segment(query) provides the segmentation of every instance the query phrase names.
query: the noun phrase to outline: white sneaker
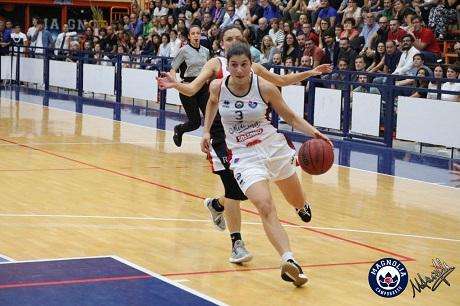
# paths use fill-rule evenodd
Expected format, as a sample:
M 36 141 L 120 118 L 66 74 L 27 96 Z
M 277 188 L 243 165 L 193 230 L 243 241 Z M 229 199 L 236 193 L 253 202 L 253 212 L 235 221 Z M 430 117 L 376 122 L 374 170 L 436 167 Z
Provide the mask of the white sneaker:
M 226 228 L 226 224 L 225 219 L 223 213 L 223 211 L 221 212 L 216 211 L 212 205 L 212 202 L 213 198 L 206 198 L 204 201 L 204 206 L 209 210 L 210 214 L 211 220 L 216 228 L 221 231 L 224 231 Z
M 240 263 L 247 262 L 251 260 L 252 260 L 252 254 L 245 248 L 244 243 L 242 240 L 237 240 L 237 242 L 236 240 L 232 249 L 231 258 L 230 256 L 229 261 L 232 263 Z
M 283 262 L 282 266 L 281 267 L 281 278 L 286 281 L 288 282 L 292 282 L 295 286 L 299 287 L 303 285 L 308 282 L 308 278 L 304 275 L 301 267 L 294 260 L 290 259 L 290 260 Z

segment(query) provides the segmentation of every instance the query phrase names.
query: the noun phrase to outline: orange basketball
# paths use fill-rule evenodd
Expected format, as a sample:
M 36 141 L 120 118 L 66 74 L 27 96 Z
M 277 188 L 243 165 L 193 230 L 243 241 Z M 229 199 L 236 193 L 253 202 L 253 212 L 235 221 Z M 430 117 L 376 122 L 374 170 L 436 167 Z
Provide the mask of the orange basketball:
M 303 143 L 299 150 L 298 155 L 298 161 L 302 169 L 306 172 L 312 175 L 319 175 L 324 173 L 328 171 L 331 167 L 333 163 L 334 159 L 334 154 L 333 149 L 329 143 L 322 139 L 312 139 Z

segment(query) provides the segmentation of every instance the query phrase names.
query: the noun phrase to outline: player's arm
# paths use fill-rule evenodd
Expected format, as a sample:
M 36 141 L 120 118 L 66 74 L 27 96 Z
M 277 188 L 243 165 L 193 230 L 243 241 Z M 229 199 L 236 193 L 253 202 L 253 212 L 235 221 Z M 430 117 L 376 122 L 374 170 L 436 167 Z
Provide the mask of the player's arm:
M 269 83 L 262 80 L 260 83 L 261 89 L 261 93 L 265 101 L 267 101 L 281 117 L 295 129 L 300 131 L 305 134 L 315 138 L 320 138 L 326 140 L 332 147 L 333 145 L 329 138 L 320 132 L 314 127 L 305 120 L 296 114 L 286 103 L 282 97 L 279 91 L 276 87 Z
M 306 71 L 284 75 L 279 75 L 269 71 L 263 66 L 257 63 L 253 63 L 252 68 L 255 74 L 266 80 L 279 87 L 294 84 L 304 80 L 305 79 L 314 76 L 320 75 L 324 73 L 329 73 L 333 70 L 330 64 L 325 64 L 317 66 L 316 68 L 308 71 Z
M 168 73 L 163 74 L 162 76 L 157 78 L 158 84 L 160 89 L 164 89 L 173 88 L 177 90 L 184 95 L 188 96 L 192 96 L 198 92 L 202 88 L 204 84 L 214 76 L 214 68 L 219 64 L 215 62 L 219 60 L 216 59 L 215 58 L 208 61 L 204 66 L 197 78 L 196 78 L 190 83 L 180 83 Z
M 206 108 L 204 123 L 204 130 L 201 142 L 201 150 L 205 153 L 209 153 L 210 149 L 210 130 L 218 110 L 219 102 L 220 88 L 222 80 L 215 80 L 210 83 L 209 90 L 210 93 Z

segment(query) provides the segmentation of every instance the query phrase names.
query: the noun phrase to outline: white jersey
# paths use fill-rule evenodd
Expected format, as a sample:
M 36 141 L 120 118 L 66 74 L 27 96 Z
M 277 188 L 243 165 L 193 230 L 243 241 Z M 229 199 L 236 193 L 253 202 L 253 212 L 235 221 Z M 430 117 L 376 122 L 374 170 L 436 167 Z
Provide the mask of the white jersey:
M 238 148 L 243 148 L 251 146 L 261 142 L 267 138 L 277 133 L 276 128 L 272 126 L 269 117 L 271 111 L 269 106 L 263 99 L 259 90 L 258 76 L 253 73 L 251 75 L 251 83 L 249 91 L 246 95 L 240 97 L 233 94 L 227 86 L 229 77 L 225 77 L 222 82 L 219 99 L 219 112 L 221 116 L 221 120 L 225 130 L 227 147 L 231 150 Z

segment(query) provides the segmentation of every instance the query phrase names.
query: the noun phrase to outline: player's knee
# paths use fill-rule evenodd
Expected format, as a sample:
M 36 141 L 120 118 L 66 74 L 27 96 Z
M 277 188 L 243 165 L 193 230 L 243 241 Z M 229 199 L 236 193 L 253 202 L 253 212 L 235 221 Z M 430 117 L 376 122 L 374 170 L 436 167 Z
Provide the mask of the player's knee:
M 254 203 L 256 206 L 258 210 L 261 217 L 264 218 L 269 218 L 272 214 L 276 213 L 275 212 L 274 206 L 271 200 L 267 199 L 261 199 L 255 203 Z

